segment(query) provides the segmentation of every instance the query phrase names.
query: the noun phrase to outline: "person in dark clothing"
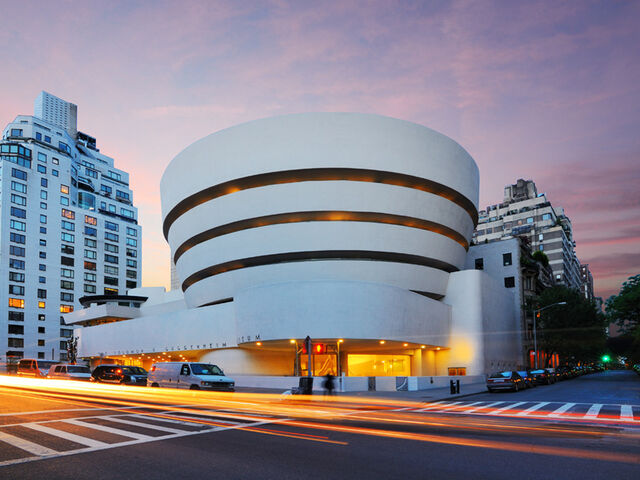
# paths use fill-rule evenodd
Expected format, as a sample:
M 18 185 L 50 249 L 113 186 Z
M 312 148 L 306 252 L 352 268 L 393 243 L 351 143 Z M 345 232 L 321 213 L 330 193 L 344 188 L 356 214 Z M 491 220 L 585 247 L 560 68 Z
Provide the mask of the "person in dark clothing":
M 327 374 L 324 382 L 325 394 L 330 396 L 334 394 L 334 387 L 335 389 L 334 379 L 333 375 L 329 374 Z

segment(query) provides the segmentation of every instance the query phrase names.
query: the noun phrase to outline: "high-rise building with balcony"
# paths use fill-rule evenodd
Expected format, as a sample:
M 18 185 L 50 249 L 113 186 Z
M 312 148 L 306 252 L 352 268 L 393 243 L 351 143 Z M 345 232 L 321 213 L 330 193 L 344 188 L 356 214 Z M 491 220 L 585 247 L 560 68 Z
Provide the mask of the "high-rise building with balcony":
M 35 116 L 20 115 L 4 129 L 0 143 L 0 277 L 4 280 L 0 295 L 0 362 L 10 362 L 25 357 L 53 360 L 66 360 L 66 341 L 72 334 L 72 329 L 65 325 L 61 314 L 70 312 L 80 306 L 80 298 L 85 295 L 117 295 L 140 286 L 141 270 L 140 260 L 141 234 L 127 172 L 114 167 L 114 160 L 98 151 L 95 137 L 77 131 L 77 106 L 42 91 L 35 103 Z
M 546 195 L 538 192 L 535 183 L 531 180 L 519 179 L 515 184 L 505 186 L 503 202 L 480 211 L 478 224 L 472 239 L 472 245 L 518 236 L 527 237 L 533 253 L 537 250 L 545 252 L 553 272 L 554 282 L 579 290 L 582 284 L 580 264 L 576 255 L 571 222 L 564 212 L 564 208 L 552 206 Z

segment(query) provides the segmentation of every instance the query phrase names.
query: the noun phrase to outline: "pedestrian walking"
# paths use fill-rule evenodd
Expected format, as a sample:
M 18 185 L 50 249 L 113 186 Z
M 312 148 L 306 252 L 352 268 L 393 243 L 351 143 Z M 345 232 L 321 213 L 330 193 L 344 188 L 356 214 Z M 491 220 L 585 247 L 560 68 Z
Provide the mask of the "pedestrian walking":
M 334 394 L 334 387 L 335 389 L 334 379 L 333 375 L 329 374 L 327 374 L 323 383 L 323 384 L 325 391 L 325 395 L 329 395 L 330 396 Z

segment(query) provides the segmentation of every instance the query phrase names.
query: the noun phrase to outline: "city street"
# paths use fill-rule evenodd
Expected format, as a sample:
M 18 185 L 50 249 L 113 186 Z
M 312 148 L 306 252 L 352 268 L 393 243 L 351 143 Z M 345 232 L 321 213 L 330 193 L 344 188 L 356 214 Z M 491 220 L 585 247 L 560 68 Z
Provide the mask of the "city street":
M 310 475 L 331 478 L 568 478 L 637 478 L 640 471 L 640 377 L 629 371 L 609 371 L 515 393 L 481 394 L 429 403 L 384 398 L 335 396 L 331 398 L 316 396 L 309 398 L 241 393 L 223 394 L 113 386 L 47 381 L 11 385 L 12 377 L 3 377 L 0 393 L 0 477 L 4 479 L 75 478 L 198 478 L 218 476 L 225 478 L 298 478 Z

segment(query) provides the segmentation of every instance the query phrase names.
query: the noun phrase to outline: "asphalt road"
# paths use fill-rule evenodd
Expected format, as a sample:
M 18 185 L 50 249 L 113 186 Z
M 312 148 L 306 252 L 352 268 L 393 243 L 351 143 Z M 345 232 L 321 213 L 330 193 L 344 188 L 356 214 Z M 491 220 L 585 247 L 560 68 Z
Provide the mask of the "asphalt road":
M 630 372 L 605 372 L 516 393 L 484 393 L 447 402 L 422 403 L 339 397 L 328 400 L 319 397 L 306 400 L 270 398 L 249 395 L 208 397 L 190 393 L 170 400 L 168 391 L 153 389 L 154 397 L 147 397 L 147 389 L 125 388 L 113 398 L 88 390 L 63 393 L 54 389 L 0 387 L 0 479 L 168 479 L 187 478 L 272 479 L 304 478 L 393 479 L 397 478 L 454 479 L 630 479 L 640 479 L 640 377 Z

